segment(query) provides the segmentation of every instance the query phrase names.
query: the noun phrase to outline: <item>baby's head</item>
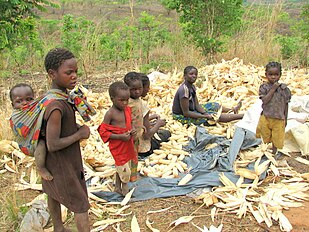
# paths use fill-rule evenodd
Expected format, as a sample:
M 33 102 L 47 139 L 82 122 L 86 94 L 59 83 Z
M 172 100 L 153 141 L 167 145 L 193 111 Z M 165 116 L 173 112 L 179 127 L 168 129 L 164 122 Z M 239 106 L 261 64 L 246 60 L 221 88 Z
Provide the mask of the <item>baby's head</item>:
M 24 83 L 20 83 L 12 87 L 9 94 L 12 105 L 14 109 L 20 109 L 34 99 L 34 92 L 31 86 L 27 84 Z
M 146 96 L 149 91 L 150 87 L 150 81 L 147 75 L 143 73 L 140 73 L 141 78 L 143 87 L 143 91 L 141 96 L 144 97 Z
M 121 81 L 116 81 L 109 86 L 109 94 L 111 99 L 113 103 L 113 106 L 120 110 L 122 110 L 128 105 L 128 101 L 130 97 L 129 87 L 123 82 Z
M 141 77 L 139 73 L 135 72 L 130 72 L 126 74 L 124 78 L 124 82 L 128 85 L 130 92 L 130 97 L 133 99 L 137 99 L 141 97 L 142 96 L 143 88 Z

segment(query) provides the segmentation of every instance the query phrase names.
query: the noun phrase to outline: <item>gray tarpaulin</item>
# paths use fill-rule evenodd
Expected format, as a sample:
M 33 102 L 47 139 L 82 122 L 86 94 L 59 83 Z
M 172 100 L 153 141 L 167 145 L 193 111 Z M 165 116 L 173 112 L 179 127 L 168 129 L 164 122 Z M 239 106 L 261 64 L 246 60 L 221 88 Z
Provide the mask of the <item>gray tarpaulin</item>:
M 197 189 L 222 185 L 219 179 L 219 174 L 223 172 L 230 180 L 236 183 L 239 177 L 233 173 L 233 164 L 238 154 L 240 149 L 245 149 L 260 144 L 260 140 L 255 138 L 255 134 L 248 130 L 237 127 L 232 142 L 228 140 L 225 137 L 208 134 L 204 127 L 197 127 L 194 139 L 190 139 L 189 144 L 183 149 L 188 151 L 191 155 L 190 157 L 186 157 L 184 161 L 188 164 L 188 168 L 191 168 L 190 172 L 193 176 L 192 180 L 187 184 L 183 186 L 177 186 L 179 180 L 186 174 L 182 174 L 179 178 L 169 179 L 144 177 L 133 183 L 129 183 L 130 188 L 136 187 L 135 192 L 134 190 L 132 201 L 137 201 L 155 198 L 167 197 L 185 195 Z M 117 193 L 111 192 L 105 192 L 101 191 L 93 194 L 108 201 L 120 201 L 124 198 Z M 211 149 L 205 150 L 205 145 L 214 143 L 218 144 L 217 146 Z M 265 179 L 265 173 L 260 177 Z M 251 164 L 251 169 L 253 165 Z

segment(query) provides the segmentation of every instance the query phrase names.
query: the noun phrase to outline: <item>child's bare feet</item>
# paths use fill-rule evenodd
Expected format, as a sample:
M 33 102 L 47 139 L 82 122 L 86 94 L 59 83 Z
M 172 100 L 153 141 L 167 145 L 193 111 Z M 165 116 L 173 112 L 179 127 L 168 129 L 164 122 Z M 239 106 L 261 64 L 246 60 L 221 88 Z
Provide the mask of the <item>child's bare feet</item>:
M 233 106 L 233 110 L 234 114 L 238 114 L 239 111 L 242 105 L 242 101 L 239 101 L 237 105 L 234 107 Z
M 52 180 L 53 178 L 53 177 L 49 171 L 45 168 L 37 168 L 37 170 L 39 174 L 43 179 L 48 180 Z
M 122 195 L 125 196 L 129 191 L 128 184 L 126 183 L 122 183 Z

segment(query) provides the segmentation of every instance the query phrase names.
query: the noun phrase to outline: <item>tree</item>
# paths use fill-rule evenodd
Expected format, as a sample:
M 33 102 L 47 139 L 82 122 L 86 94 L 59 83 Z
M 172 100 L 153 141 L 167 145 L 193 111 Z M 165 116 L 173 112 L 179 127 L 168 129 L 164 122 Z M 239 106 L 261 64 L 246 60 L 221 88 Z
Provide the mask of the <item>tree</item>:
M 0 50 L 10 47 L 17 44 L 22 41 L 31 40 L 35 34 L 35 24 L 34 19 L 37 15 L 36 10 L 42 11 L 46 10 L 46 6 L 51 6 L 56 7 L 57 5 L 50 2 L 46 0 L 0 0 Z
M 195 42 L 196 46 L 199 47 L 204 55 L 212 55 L 222 50 L 222 46 L 226 37 L 231 36 L 239 27 L 241 23 L 241 18 L 243 11 L 242 4 L 242 0 L 166 0 L 161 0 L 161 3 L 168 8 L 176 10 L 180 15 L 180 22 L 183 28 L 184 33 Z
M 309 64 L 309 4 L 305 4 L 302 9 L 301 18 L 301 25 L 300 29 L 301 31 L 301 35 L 304 40 L 306 45 L 305 45 L 303 57 L 302 61 L 303 65 L 307 67 Z

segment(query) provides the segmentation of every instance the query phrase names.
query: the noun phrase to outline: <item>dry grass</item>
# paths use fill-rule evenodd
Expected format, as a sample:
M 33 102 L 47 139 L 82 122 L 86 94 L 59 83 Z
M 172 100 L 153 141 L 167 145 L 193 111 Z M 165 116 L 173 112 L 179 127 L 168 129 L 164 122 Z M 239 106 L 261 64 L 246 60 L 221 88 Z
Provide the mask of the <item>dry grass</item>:
M 20 209 L 18 205 L 17 195 L 13 188 L 14 184 L 17 180 L 16 175 L 12 174 L 1 174 L 0 183 L 1 192 L 0 197 L 0 231 L 15 231 L 15 228 L 17 228 L 19 224 L 19 220 L 18 216 L 20 211 Z
M 282 61 L 279 44 L 275 42 L 275 31 L 278 21 L 279 17 L 282 12 L 283 2 L 279 0 L 276 4 L 266 10 L 265 11 L 265 6 L 257 6 L 252 4 L 246 11 L 245 15 L 243 16 L 243 20 L 249 22 L 249 25 L 244 25 L 240 30 L 236 36 L 232 37 L 228 44 L 227 51 L 217 56 L 228 60 L 237 57 L 243 59 L 245 63 L 251 63 L 257 65 L 264 65 L 272 60 Z M 251 12 L 255 12 L 254 17 L 256 18 L 252 18 Z
M 0 122 L 0 140 L 6 139 L 11 140 L 13 139 L 13 135 L 10 127 L 9 124 L 8 120 L 12 112 L 9 101 L 5 101 L 4 104 L 1 104 L 2 108 L 2 109 L 0 112 L 0 118 L 2 119 Z
M 17 175 L 10 173 L 6 173 L 4 174 L 0 174 L 0 231 L 15 231 L 15 229 L 19 225 L 19 221 L 18 216 L 20 209 L 18 205 L 17 197 L 16 193 L 13 188 L 14 185 L 17 181 Z M 13 135 L 11 130 L 9 126 L 8 118 L 11 114 L 11 109 L 10 102 L 8 99 L 7 89 L 1 93 L 1 103 L 2 109 L 0 112 L 0 116 L 3 120 L 0 121 L 0 140 L 5 139 L 9 139 L 9 140 L 13 139 Z M 2 158 L 2 154 L 0 152 L 0 158 Z

